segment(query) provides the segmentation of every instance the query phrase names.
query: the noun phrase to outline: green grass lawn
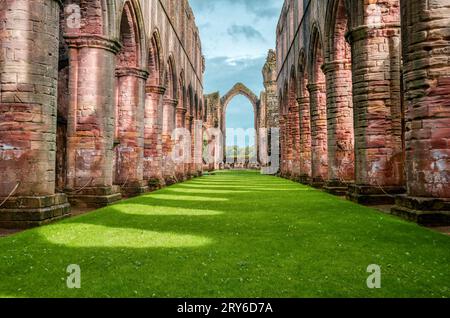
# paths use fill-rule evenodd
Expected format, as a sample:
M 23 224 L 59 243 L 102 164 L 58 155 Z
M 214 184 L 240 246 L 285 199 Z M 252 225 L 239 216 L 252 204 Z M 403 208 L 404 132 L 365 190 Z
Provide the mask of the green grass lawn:
M 450 237 L 446 236 L 376 211 L 292 182 L 271 176 L 263 176 L 253 172 L 221 172 L 177 185 L 81 216 L 0 239 L 0 297 L 285 297 L 450 297 Z M 68 289 L 66 285 L 66 269 L 69 264 L 78 264 L 81 268 L 81 289 Z M 378 263 L 382 271 L 382 289 L 367 289 L 367 266 Z

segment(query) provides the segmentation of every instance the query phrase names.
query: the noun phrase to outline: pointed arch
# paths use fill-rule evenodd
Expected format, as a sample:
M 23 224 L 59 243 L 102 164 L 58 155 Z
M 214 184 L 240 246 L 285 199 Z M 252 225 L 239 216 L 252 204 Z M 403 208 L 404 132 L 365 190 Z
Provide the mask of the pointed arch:
M 118 38 L 117 27 L 116 21 L 117 21 L 116 15 L 117 9 L 115 0 L 64 0 L 64 20 L 69 19 L 77 11 L 76 7 L 70 7 L 71 5 L 75 5 L 79 8 L 80 20 L 80 25 L 67 23 L 62 24 L 62 29 L 66 35 L 70 35 L 72 36 L 82 34 L 96 35 L 103 36 L 114 39 Z
M 145 30 L 143 22 L 142 11 L 141 13 L 139 5 L 136 1 L 128 0 L 124 2 L 124 3 L 120 12 L 119 27 L 118 33 L 122 48 L 118 55 L 118 67 L 134 67 L 144 69 L 147 63 L 146 61 L 146 54 L 145 50 L 146 46 L 145 35 Z
M 178 79 L 176 67 L 173 56 L 171 53 L 166 64 L 164 80 L 164 85 L 166 89 L 165 93 L 165 97 L 170 99 L 175 100 L 178 98 Z
M 259 106 L 259 100 L 257 96 L 246 86 L 242 83 L 236 83 L 230 91 L 221 98 L 221 103 L 223 106 L 223 112 L 225 113 L 227 107 L 229 103 L 234 97 L 238 95 L 242 95 L 248 98 L 254 109 L 255 115 L 257 112 L 257 110 Z
M 154 86 L 160 86 L 163 84 L 162 82 L 164 70 L 162 63 L 162 59 L 163 53 L 159 33 L 158 29 L 155 29 L 152 34 L 152 36 L 149 44 L 148 63 L 149 79 L 148 77 L 147 85 Z
M 325 61 L 324 56 L 323 50 L 324 46 L 323 37 L 319 27 L 317 23 L 313 23 L 310 40 L 309 61 L 309 74 L 311 83 L 325 82 L 325 77 L 321 69 Z

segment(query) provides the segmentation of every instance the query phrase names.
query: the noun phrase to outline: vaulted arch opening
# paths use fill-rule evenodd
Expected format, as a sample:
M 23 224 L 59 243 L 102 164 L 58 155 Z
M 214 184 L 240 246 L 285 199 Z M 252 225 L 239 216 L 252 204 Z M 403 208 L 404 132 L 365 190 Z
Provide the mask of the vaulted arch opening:
M 258 113 L 259 101 L 256 95 L 242 83 L 238 83 L 225 95 L 221 99 L 222 110 L 221 111 L 223 120 L 221 129 L 224 134 L 225 154 L 226 162 L 236 168 L 247 168 L 258 163 L 258 122 L 257 117 Z

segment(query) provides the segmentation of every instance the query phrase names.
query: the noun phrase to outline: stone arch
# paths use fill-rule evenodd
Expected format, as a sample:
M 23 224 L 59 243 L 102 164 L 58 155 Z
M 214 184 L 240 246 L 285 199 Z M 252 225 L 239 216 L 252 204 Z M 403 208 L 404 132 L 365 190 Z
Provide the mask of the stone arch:
M 310 93 L 311 138 L 312 150 L 311 163 L 312 161 L 312 179 L 313 185 L 319 187 L 323 186 L 328 177 L 328 147 L 327 118 L 326 91 L 326 82 L 325 75 L 322 70 L 324 62 L 323 43 L 323 38 L 317 23 L 314 23 L 312 28 L 309 52 L 309 69 L 310 67 L 308 89 Z
M 73 23 L 68 23 L 64 24 L 62 29 L 66 34 L 71 36 L 83 34 L 105 36 L 111 38 L 117 38 L 117 35 L 116 0 L 63 0 L 64 8 L 64 20 L 68 21 L 80 15 L 80 25 L 74 19 Z M 72 7 L 71 5 L 76 5 Z
M 309 45 L 310 43 L 309 56 L 309 70 L 310 82 L 313 83 L 321 82 L 325 82 L 325 77 L 322 71 L 322 67 L 325 62 L 324 51 L 323 47 L 325 47 L 322 34 L 319 27 L 318 23 L 313 23 L 312 28 L 310 40 Z
M 326 34 L 325 57 L 326 61 L 347 60 L 351 59 L 351 48 L 346 39 L 346 35 L 350 27 L 350 14 L 345 0 L 331 0 L 328 6 L 325 20 L 326 22 L 325 30 Z
M 247 98 L 253 107 L 254 113 L 254 127 L 256 131 L 255 138 L 255 143 L 257 150 L 257 158 L 259 158 L 258 147 L 259 133 L 258 135 L 259 125 L 259 120 L 258 116 L 259 112 L 260 102 L 259 98 L 246 86 L 242 83 L 237 83 L 222 97 L 220 101 L 221 107 L 220 113 L 222 118 L 222 124 L 221 131 L 223 132 L 224 144 L 226 144 L 226 111 L 228 106 L 232 99 L 238 95 L 241 95 Z
M 145 49 L 146 47 L 145 35 L 145 31 L 142 14 L 139 5 L 136 1 L 128 0 L 124 2 L 121 12 L 120 10 L 119 29 L 119 39 L 122 45 L 122 47 L 118 55 L 118 67 L 138 67 L 143 69 L 146 65 L 145 59 L 146 55 Z
M 186 110 L 186 95 L 185 78 L 185 74 L 184 69 L 182 69 L 178 77 L 178 108 L 180 108 Z
M 168 60 L 166 64 L 164 80 L 164 86 L 166 89 L 165 94 L 165 98 L 169 98 L 175 100 L 178 98 L 178 79 L 175 61 L 172 54 L 170 54 Z
M 148 84 L 152 86 L 160 86 L 163 84 L 162 81 L 164 70 L 164 68 L 162 64 L 162 60 L 163 52 L 159 33 L 158 29 L 155 29 L 152 35 L 150 42 L 149 48 L 148 61 L 149 77 Z
M 241 83 L 236 83 L 230 91 L 221 98 L 221 103 L 223 107 L 223 112 L 224 114 L 229 103 L 234 97 L 238 95 L 242 95 L 248 98 L 254 109 L 255 113 L 256 116 L 257 112 L 257 109 L 259 104 L 259 100 L 257 96 L 248 88 L 243 84 Z

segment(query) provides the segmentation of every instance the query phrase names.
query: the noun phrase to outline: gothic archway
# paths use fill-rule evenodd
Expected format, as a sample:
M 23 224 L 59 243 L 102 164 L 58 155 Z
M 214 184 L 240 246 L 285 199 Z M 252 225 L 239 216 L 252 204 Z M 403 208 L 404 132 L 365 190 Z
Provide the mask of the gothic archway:
M 254 126 L 256 131 L 255 138 L 255 145 L 257 150 L 256 153 L 258 159 L 259 157 L 259 152 L 258 148 L 259 138 L 258 134 L 259 126 L 258 114 L 259 114 L 260 101 L 256 94 L 252 92 L 249 88 L 242 83 L 236 83 L 230 90 L 230 91 L 221 98 L 220 103 L 221 106 L 220 113 L 223 120 L 221 122 L 221 131 L 223 132 L 224 144 L 226 143 L 226 111 L 229 104 L 233 98 L 239 95 L 246 97 L 252 105 L 254 113 Z

